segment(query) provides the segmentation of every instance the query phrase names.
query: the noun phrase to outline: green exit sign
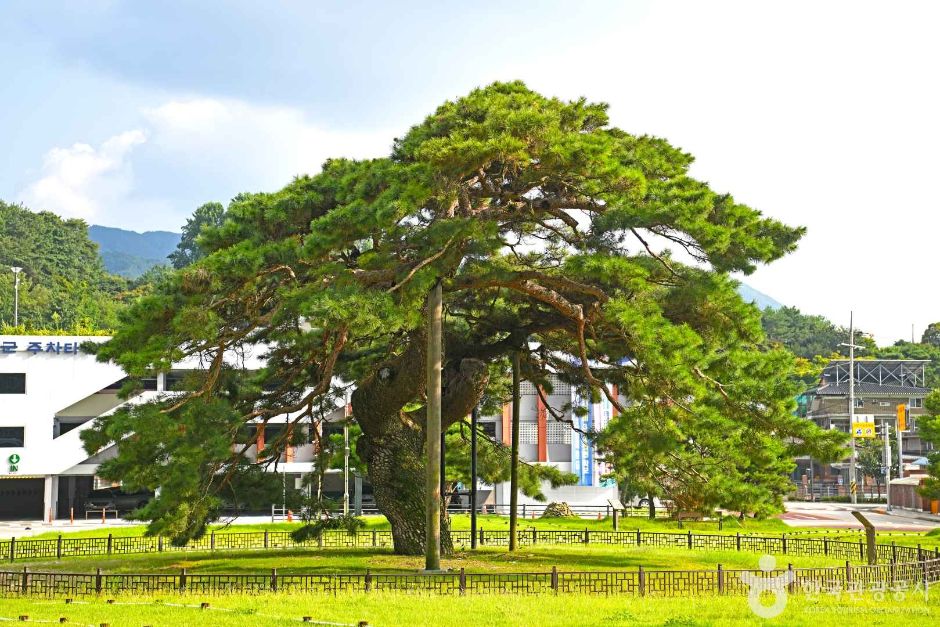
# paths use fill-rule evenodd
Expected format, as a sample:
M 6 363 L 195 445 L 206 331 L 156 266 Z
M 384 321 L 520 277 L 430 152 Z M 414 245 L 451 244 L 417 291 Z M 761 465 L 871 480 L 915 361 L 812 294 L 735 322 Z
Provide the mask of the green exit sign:
M 18 471 L 18 467 L 22 457 L 18 454 L 14 453 L 8 456 L 8 460 L 9 468 L 9 472 L 13 473 Z

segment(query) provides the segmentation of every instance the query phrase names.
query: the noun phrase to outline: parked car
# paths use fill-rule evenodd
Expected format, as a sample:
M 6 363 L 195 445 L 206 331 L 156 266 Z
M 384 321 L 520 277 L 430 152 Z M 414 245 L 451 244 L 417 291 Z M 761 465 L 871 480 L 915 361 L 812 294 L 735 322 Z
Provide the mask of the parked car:
M 86 510 L 116 510 L 120 512 L 129 512 L 144 506 L 153 498 L 154 494 L 148 491 L 143 491 L 131 493 L 126 493 L 117 487 L 111 487 L 91 491 L 86 498 L 84 506 Z

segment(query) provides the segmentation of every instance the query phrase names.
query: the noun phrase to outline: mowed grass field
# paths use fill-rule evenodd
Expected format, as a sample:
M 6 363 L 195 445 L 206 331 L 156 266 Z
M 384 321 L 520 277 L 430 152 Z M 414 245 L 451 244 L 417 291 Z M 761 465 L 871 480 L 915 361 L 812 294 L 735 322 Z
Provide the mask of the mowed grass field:
M 0 623 L 26 615 L 28 620 L 98 626 L 155 625 L 279 625 L 302 622 L 302 617 L 336 625 L 419 625 L 472 627 L 478 625 L 655 625 L 664 627 L 765 624 L 822 627 L 851 624 L 884 625 L 932 624 L 940 620 L 940 585 L 932 596 L 913 591 L 900 595 L 799 594 L 789 597 L 785 612 L 770 621 L 753 614 L 746 597 L 699 596 L 673 599 L 563 594 L 438 596 L 412 593 L 270 594 L 117 596 L 110 605 L 106 596 L 65 604 L 64 600 L 0 598 Z M 275 567 L 279 573 L 414 572 L 424 567 L 422 557 L 397 556 L 383 549 L 325 549 L 309 548 L 228 552 L 179 552 L 18 562 L 12 568 L 28 567 L 32 571 L 131 573 L 174 573 L 185 567 L 189 573 L 268 573 Z M 470 572 L 546 572 L 554 566 L 563 571 L 633 570 L 642 565 L 647 570 L 714 569 L 720 563 L 725 569 L 757 569 L 760 554 L 746 552 L 690 550 L 678 541 L 676 547 L 642 547 L 594 544 L 526 546 L 511 554 L 503 547 L 483 547 L 474 551 L 461 551 L 444 560 L 443 567 Z M 726 521 L 720 531 L 715 523 L 685 523 L 680 531 L 674 522 L 626 518 L 620 529 L 680 533 L 746 533 L 775 536 L 794 531 L 779 521 Z M 520 520 L 520 528 L 611 530 L 611 520 L 557 519 Z M 940 535 L 883 535 L 878 541 L 920 545 L 932 549 L 940 540 Z M 256 532 L 266 530 L 288 531 L 298 525 L 278 524 L 215 526 L 216 533 Z M 144 526 L 84 529 L 64 536 L 141 535 Z M 778 556 L 778 564 L 792 563 L 796 568 L 844 564 L 824 557 L 790 556 Z M 500 516 L 480 516 L 480 527 L 488 531 L 507 531 L 509 520 Z M 857 541 L 860 535 L 822 528 L 791 534 L 795 537 L 834 532 Z M 367 530 L 389 528 L 382 517 L 366 517 Z M 469 516 L 454 516 L 454 529 L 469 529 Z M 56 538 L 58 532 L 37 537 Z M 210 603 L 208 609 L 199 609 L 202 602 Z
M 642 598 L 609 596 L 553 595 L 432 596 L 382 593 L 326 595 L 272 594 L 209 597 L 190 595 L 159 597 L 120 597 L 110 606 L 105 598 L 67 605 L 62 601 L 0 598 L 0 619 L 15 619 L 26 614 L 31 621 L 58 622 L 63 616 L 69 624 L 118 627 L 151 625 L 172 627 L 222 625 L 259 627 L 300 623 L 305 615 L 323 623 L 356 625 L 365 620 L 370 626 L 426 625 L 435 627 L 518 626 L 646 625 L 669 627 L 699 627 L 743 625 L 774 625 L 828 627 L 862 624 L 869 626 L 928 625 L 940 622 L 940 591 L 925 600 L 923 593 L 909 593 L 899 600 L 888 594 L 883 598 L 870 594 L 851 597 L 847 595 L 791 596 L 782 614 L 770 620 L 754 615 L 746 597 Z M 200 609 L 200 602 L 209 602 L 209 609 Z
M 361 573 L 367 571 L 389 573 L 416 572 L 424 567 L 424 556 L 401 556 L 384 549 L 281 549 L 223 552 L 171 552 L 103 557 L 76 557 L 15 563 L 16 567 L 28 566 L 30 571 L 81 573 L 94 572 L 97 567 L 106 573 L 176 573 L 185 567 L 189 573 L 268 573 L 275 567 L 280 574 L 311 573 Z M 471 551 L 459 551 L 442 560 L 442 567 L 454 570 L 464 569 L 468 572 L 547 572 L 554 566 L 561 571 L 600 571 L 633 570 L 640 566 L 648 570 L 716 569 L 718 563 L 729 569 L 757 569 L 760 555 L 751 552 L 690 550 L 686 548 L 636 547 L 612 545 L 544 545 L 522 547 L 511 554 L 505 547 L 486 547 Z M 816 557 L 787 556 L 780 558 L 781 566 L 791 562 L 796 567 L 838 566 L 845 563 L 820 556 Z
M 761 520 L 749 519 L 741 522 L 732 517 L 725 517 L 720 529 L 716 521 L 686 521 L 679 527 L 675 521 L 659 519 L 652 521 L 644 517 L 625 517 L 620 520 L 619 530 L 626 531 L 684 533 L 733 535 L 737 533 L 756 535 L 779 536 L 783 534 L 798 538 L 825 535 L 831 539 L 864 540 L 864 534 L 842 528 L 813 527 L 796 529 L 775 518 Z M 552 518 L 526 518 L 519 521 L 519 531 L 535 529 L 544 530 L 576 530 L 607 531 L 613 528 L 612 519 Z M 131 525 L 116 527 L 84 527 L 74 530 L 47 532 L 20 538 L 20 540 L 43 539 L 54 539 L 61 534 L 64 538 L 105 537 L 110 533 L 115 537 L 139 536 L 145 533 L 145 525 Z M 878 543 L 895 543 L 914 546 L 920 543 L 925 550 L 940 546 L 940 527 L 932 532 L 895 532 L 878 534 Z M 291 531 L 301 524 L 284 522 L 251 524 L 236 524 L 217 524 L 210 527 L 210 533 L 238 533 L 272 531 Z M 508 517 L 490 514 L 478 516 L 478 528 L 487 531 L 509 531 Z M 362 516 L 366 530 L 383 530 L 391 528 L 384 516 Z M 470 529 L 470 516 L 460 514 L 451 517 L 452 530 L 466 530 Z

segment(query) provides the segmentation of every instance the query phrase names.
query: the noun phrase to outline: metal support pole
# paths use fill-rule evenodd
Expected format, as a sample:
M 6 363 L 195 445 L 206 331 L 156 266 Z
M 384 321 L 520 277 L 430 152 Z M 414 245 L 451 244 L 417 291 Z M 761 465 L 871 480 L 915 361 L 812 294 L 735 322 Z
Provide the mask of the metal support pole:
M 902 432 L 898 424 L 897 435 L 897 441 L 899 465 L 898 478 L 904 478 L 903 459 L 903 447 Z M 911 404 L 909 401 L 905 408 L 906 418 L 909 422 L 910 418 L 910 408 Z
M 889 432 L 890 430 L 890 425 L 887 420 L 883 423 L 884 427 L 884 431 L 883 435 L 884 439 L 885 484 L 886 488 L 885 490 L 887 507 L 886 505 L 886 511 L 892 511 L 890 495 L 891 468 L 892 458 L 891 444 Z
M 345 517 L 349 515 L 350 496 L 349 491 L 349 468 L 350 457 L 349 432 L 348 415 L 343 425 L 344 447 L 344 474 L 343 513 Z M 347 412 L 349 406 L 347 402 Z
M 471 412 L 471 456 L 470 501 L 471 549 L 477 549 L 476 533 L 477 529 L 477 433 L 478 425 L 478 410 L 475 405 Z
M 426 528 L 426 570 L 436 571 L 440 570 L 441 485 L 440 480 L 441 403 L 442 365 L 442 286 L 439 280 L 429 292 L 427 307 L 427 338 L 426 391 L 427 401 L 426 424 L 427 467 L 426 504 L 427 515 Z
M 520 414 L 520 406 L 521 402 L 520 393 L 520 354 L 518 350 L 513 353 L 512 362 L 512 411 L 510 469 L 510 509 L 509 532 L 509 551 L 516 551 L 517 545 L 518 482 L 519 448 Z
M 18 295 L 20 279 L 20 274 L 23 268 L 14 266 L 11 269 L 14 275 L 14 327 L 18 327 Z

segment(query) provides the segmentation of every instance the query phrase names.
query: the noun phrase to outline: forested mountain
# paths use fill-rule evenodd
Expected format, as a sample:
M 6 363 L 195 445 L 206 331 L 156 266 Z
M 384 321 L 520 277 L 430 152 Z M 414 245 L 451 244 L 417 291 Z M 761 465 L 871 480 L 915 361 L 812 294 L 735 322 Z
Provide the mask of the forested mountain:
M 839 344 L 848 341 L 848 330 L 837 326 L 823 316 L 802 314 L 796 307 L 782 307 L 778 309 L 767 308 L 763 310 L 762 317 L 763 328 L 768 340 L 782 345 L 796 355 L 809 359 L 817 355 L 827 356 L 840 351 Z
M 10 266 L 21 266 L 19 321 L 23 327 L 34 329 L 90 330 L 112 328 L 116 325 L 116 311 L 127 294 L 128 282 L 106 272 L 98 253 L 98 247 L 88 236 L 86 222 L 75 219 L 65 220 L 49 212 L 33 212 L 24 207 L 0 201 L 0 326 L 12 325 L 14 316 L 14 281 Z
M 134 279 L 139 277 L 154 266 L 170 264 L 166 257 L 175 250 L 180 241 L 180 233 L 164 231 L 150 231 L 142 233 L 118 228 L 93 225 L 87 228 L 90 239 L 98 244 L 101 257 L 108 272 Z
M 773 298 L 759 291 L 744 283 L 740 283 L 737 291 L 744 301 L 753 303 L 762 311 L 769 308 L 775 310 L 779 309 L 784 306 Z

